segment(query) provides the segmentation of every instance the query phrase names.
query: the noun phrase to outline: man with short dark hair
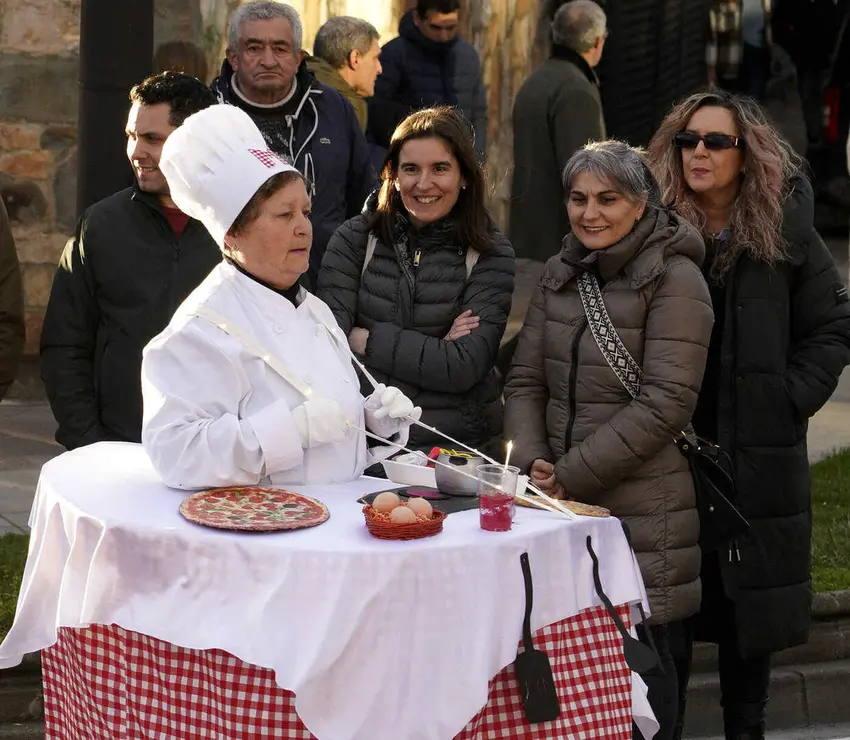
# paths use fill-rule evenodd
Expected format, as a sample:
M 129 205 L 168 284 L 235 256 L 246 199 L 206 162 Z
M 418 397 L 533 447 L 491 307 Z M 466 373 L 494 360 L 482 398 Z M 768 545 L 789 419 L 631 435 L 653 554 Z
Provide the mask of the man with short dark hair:
M 41 339 L 41 373 L 58 426 L 56 440 L 69 449 L 104 440 L 140 441 L 142 414 L 140 371 L 143 346 L 167 325 L 177 307 L 221 259 L 220 250 L 202 224 L 182 213 L 171 200 L 168 185 L 158 165 L 164 141 L 190 115 L 216 103 L 215 95 L 198 79 L 181 73 L 165 72 L 148 78 L 130 91 L 131 106 L 126 126 L 127 154 L 135 176 L 135 185 L 93 204 L 81 215 L 75 235 L 67 242 L 52 286 Z
M 558 9 L 552 25 L 552 57 L 525 80 L 517 95 L 513 113 L 514 141 L 514 166 L 510 218 L 510 238 L 518 257 L 543 262 L 560 250 L 561 242 L 569 230 L 562 176 L 565 165 L 572 155 L 589 141 L 605 139 L 604 118 L 595 69 L 601 59 L 606 36 L 606 17 L 599 5 L 591 0 L 571 0 Z
M 350 102 L 355 111 L 362 130 L 366 131 L 368 109 L 366 99 L 374 95 L 376 78 L 381 72 L 379 34 L 372 24 L 364 20 L 346 16 L 337 16 L 329 19 L 318 31 L 313 46 L 313 56 L 307 59 L 307 65 L 319 82 L 335 89 Z
M 294 165 L 308 179 L 312 204 L 313 245 L 310 254 L 309 281 L 314 284 L 329 237 L 347 219 L 359 213 L 378 181 L 370 162 L 370 150 L 352 107 L 336 90 L 317 81 L 306 65 L 302 48 L 303 29 L 298 13 L 288 4 L 267 0 L 251 0 L 237 7 L 230 19 L 227 54 L 213 88 L 220 102 L 238 106 L 248 113 L 261 132 L 270 149 Z
M 407 12 L 401 19 L 398 37 L 383 45 L 381 61 L 383 70 L 376 83 L 374 97 L 369 103 L 369 132 L 378 145 L 388 147 L 393 131 L 405 117 L 416 110 L 437 105 L 455 105 L 469 121 L 474 132 L 477 151 L 482 159 L 486 150 L 487 130 L 487 100 L 478 53 L 473 46 L 458 36 L 460 0 L 418 0 L 415 9 Z

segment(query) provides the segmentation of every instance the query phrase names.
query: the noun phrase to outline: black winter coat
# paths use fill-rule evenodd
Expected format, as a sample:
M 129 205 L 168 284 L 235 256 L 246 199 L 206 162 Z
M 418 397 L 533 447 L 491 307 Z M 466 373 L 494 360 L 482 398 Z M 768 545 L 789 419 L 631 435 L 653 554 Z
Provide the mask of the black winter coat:
M 356 326 L 370 331 L 364 363 L 380 381 L 397 386 L 423 409 L 423 421 L 471 446 L 482 445 L 502 432 L 502 404 L 494 364 L 510 311 L 514 279 L 514 253 L 504 235 L 495 231 L 493 249 L 481 254 L 467 281 L 465 250 L 451 241 L 451 236 L 434 238 L 439 223 L 418 231 L 417 245 L 422 251 L 419 266 L 402 271 L 398 250 L 405 249 L 402 244 L 386 245 L 380 238 L 365 273 L 361 276 L 372 214 L 365 213 L 343 224 L 330 240 L 319 277 L 318 296 L 328 304 L 346 335 Z M 456 317 L 468 308 L 482 320 L 472 334 L 455 341 L 443 340 Z M 445 440 L 415 426 L 411 428 L 411 444 L 417 447 L 446 446 Z
M 143 347 L 167 325 L 176 309 L 221 259 L 220 250 L 201 222 L 190 219 L 179 241 L 159 207 L 157 198 L 131 187 L 94 204 L 83 213 L 74 236 L 67 243 L 54 279 L 41 336 L 41 373 L 58 427 L 56 441 L 70 449 L 104 440 L 141 441 L 142 403 L 140 373 Z
M 510 238 L 518 257 L 544 262 L 557 253 L 560 244 L 570 229 L 565 202 L 566 196 L 562 182 L 562 173 L 571 156 L 590 141 L 600 141 L 606 138 L 602 106 L 596 75 L 584 59 L 573 51 L 555 46 L 552 57 L 526 79 L 517 95 L 513 110 L 514 146 L 514 167 L 510 208 Z
M 752 526 L 752 532 L 737 543 L 737 548 L 719 555 L 724 587 L 734 602 L 739 644 L 743 656 L 766 654 L 807 642 L 812 598 L 811 573 L 811 496 L 806 438 L 808 419 L 830 399 L 844 367 L 850 362 L 850 308 L 847 291 L 830 254 L 813 225 L 813 192 L 807 180 L 799 179 L 786 205 L 782 231 L 790 244 L 788 259 L 774 269 L 743 255 L 726 278 L 725 306 L 715 306 L 715 313 L 724 312 L 722 335 L 711 340 L 722 344 L 719 376 L 706 374 L 702 392 L 713 393 L 717 401 L 717 429 L 720 446 L 732 454 L 739 507 Z M 702 638 L 715 640 L 710 619 L 702 619 Z M 711 614 L 713 604 L 703 603 L 703 612 Z
M 278 108 L 259 108 L 251 105 L 235 93 L 231 85 L 233 70 L 225 59 L 219 76 L 211 85 L 220 102 L 236 105 L 249 114 L 261 132 L 270 149 L 288 160 L 305 176 L 313 187 L 311 221 L 313 228 L 313 244 L 310 254 L 309 280 L 314 284 L 327 243 L 334 231 L 347 219 L 359 213 L 378 182 L 371 160 L 371 152 L 352 106 L 338 91 L 317 81 L 304 62 L 296 75 L 297 92 L 292 99 Z
M 478 53 L 470 43 L 458 37 L 448 43 L 438 43 L 429 39 L 415 26 L 412 9 L 404 15 L 399 25 L 399 36 L 383 46 L 381 57 L 382 72 L 376 80 L 374 97 L 369 101 L 368 130 L 376 145 L 386 148 L 397 125 L 413 111 L 437 105 L 452 105 L 457 107 L 469 121 L 474 130 L 476 148 L 482 158 L 486 150 L 487 130 L 487 99 Z

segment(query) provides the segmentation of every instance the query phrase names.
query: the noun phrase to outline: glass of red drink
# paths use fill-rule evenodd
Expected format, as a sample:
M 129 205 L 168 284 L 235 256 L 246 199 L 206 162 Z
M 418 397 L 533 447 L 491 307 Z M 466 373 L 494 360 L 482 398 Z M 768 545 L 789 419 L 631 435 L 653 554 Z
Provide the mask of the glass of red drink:
M 478 491 L 480 525 L 483 530 L 497 532 L 510 531 L 515 510 L 515 498 L 519 472 L 519 467 L 488 464 L 479 465 L 476 472 L 479 480 Z

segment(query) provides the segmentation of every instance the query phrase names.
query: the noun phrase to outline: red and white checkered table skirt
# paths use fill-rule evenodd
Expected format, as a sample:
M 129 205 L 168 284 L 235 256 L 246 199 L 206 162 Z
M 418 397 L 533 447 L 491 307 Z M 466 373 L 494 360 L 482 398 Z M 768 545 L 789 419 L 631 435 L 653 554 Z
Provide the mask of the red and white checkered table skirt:
M 185 740 L 238 739 L 315 740 L 296 713 L 294 694 L 276 685 L 273 670 L 249 664 L 222 650 L 191 650 L 113 625 L 81 629 L 60 628 L 57 643 L 42 652 L 46 740 Z M 525 719 L 513 665 L 507 667 L 490 680 L 488 702 L 454 740 L 542 740 L 555 737 L 577 740 L 632 740 L 631 675 L 622 655 L 622 639 L 603 608 L 590 608 L 573 617 L 545 627 L 534 635 L 534 646 L 549 654 L 562 707 L 559 720 L 531 725 Z M 618 608 L 627 626 L 630 620 L 628 606 Z

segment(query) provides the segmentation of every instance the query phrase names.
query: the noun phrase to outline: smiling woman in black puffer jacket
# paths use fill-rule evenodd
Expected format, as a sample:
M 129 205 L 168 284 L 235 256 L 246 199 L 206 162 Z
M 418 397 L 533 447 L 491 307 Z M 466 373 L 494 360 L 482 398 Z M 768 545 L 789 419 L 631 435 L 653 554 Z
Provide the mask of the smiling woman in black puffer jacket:
M 514 254 L 507 239 L 496 229 L 484 205 L 485 184 L 467 122 L 452 108 L 432 108 L 412 114 L 394 132 L 383 173 L 379 195 L 371 198 L 364 213 L 344 223 L 331 238 L 319 273 L 318 294 L 330 307 L 353 348 L 380 382 L 399 386 L 423 411 L 423 421 L 469 445 L 480 446 L 499 437 L 502 425 L 502 405 L 494 365 L 511 306 L 514 278 Z M 444 441 L 421 428 L 411 428 L 411 444 L 424 449 Z

